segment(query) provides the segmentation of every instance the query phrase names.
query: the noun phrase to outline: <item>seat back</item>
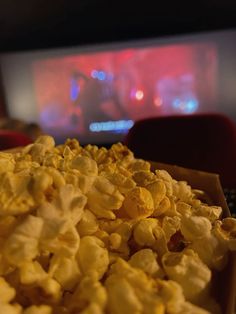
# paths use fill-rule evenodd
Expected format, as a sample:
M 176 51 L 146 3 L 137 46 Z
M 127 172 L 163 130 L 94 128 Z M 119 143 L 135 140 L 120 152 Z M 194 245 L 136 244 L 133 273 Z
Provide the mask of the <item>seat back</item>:
M 32 139 L 28 136 L 25 134 L 18 131 L 6 130 L 0 130 L 0 150 L 3 150 L 12 149 L 12 148 L 24 146 L 32 143 Z
M 236 187 L 236 126 L 232 120 L 223 114 L 213 113 L 196 114 L 187 116 L 170 116 L 153 118 L 137 121 L 129 131 L 124 142 L 134 153 L 137 158 L 143 158 L 149 160 L 158 161 L 201 170 L 219 174 L 223 186 L 229 188 Z

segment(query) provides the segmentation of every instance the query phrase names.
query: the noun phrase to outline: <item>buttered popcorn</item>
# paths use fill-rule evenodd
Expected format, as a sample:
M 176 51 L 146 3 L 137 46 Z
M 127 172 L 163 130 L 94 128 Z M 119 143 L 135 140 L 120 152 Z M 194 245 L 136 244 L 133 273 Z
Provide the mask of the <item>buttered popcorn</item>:
M 205 192 L 192 189 L 187 182 L 174 180 L 166 170 L 151 171 L 150 162 L 135 158 L 130 150 L 120 143 L 112 145 L 110 149 L 89 145 L 82 147 L 76 139 L 68 140 L 62 145 L 56 146 L 53 138 L 49 136 L 41 136 L 32 144 L 13 154 L 0 152 L 0 313 L 9 314 L 123 314 L 127 313 L 154 314 L 221 314 L 219 306 L 211 296 L 212 272 L 222 270 L 226 265 L 228 252 L 236 250 L 236 220 L 232 218 L 220 219 L 222 208 L 210 205 L 202 201 Z

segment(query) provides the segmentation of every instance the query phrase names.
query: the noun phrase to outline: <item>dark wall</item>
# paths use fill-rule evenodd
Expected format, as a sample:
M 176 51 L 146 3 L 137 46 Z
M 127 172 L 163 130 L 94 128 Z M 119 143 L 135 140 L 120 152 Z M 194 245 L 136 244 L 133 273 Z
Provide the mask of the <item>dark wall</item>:
M 54 1 L 42 0 L 1 0 L 0 7 L 0 51 L 36 49 L 41 48 L 59 47 L 71 45 L 80 45 L 88 43 L 106 42 L 133 39 L 152 37 L 160 37 L 164 35 L 199 32 L 209 30 L 224 29 L 236 26 L 236 2 L 233 0 L 228 0 L 168 1 L 164 0 L 160 1 L 154 0 L 138 1 L 129 0 L 58 0 Z

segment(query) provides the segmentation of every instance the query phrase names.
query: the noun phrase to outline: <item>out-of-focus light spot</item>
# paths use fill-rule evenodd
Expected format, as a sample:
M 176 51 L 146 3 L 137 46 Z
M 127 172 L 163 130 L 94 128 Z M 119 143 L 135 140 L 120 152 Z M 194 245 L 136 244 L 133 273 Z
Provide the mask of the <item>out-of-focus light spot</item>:
M 192 113 L 196 111 L 198 107 L 198 101 L 195 99 L 189 99 L 186 104 L 184 112 L 185 111 L 187 113 Z
M 173 102 L 173 107 L 177 109 L 180 107 L 181 101 L 180 99 L 176 98 Z
M 135 94 L 135 98 L 138 100 L 142 100 L 144 96 L 144 94 L 142 90 L 137 90 Z
M 106 76 L 106 75 L 103 71 L 99 71 L 97 75 L 97 78 L 100 80 L 105 80 Z
M 189 114 L 194 113 L 198 108 L 198 104 L 199 106 L 197 99 L 193 98 L 192 98 L 185 100 L 181 100 L 178 98 L 173 101 L 173 107 L 176 109 L 180 110 L 182 112 Z
M 119 121 L 114 121 L 98 122 L 94 122 L 89 125 L 89 127 L 90 131 L 94 132 L 109 131 L 127 131 L 133 126 L 134 122 L 133 120 L 117 120 Z
M 74 101 L 76 100 L 78 96 L 80 91 L 80 87 L 76 80 L 74 79 L 71 80 L 70 96 L 71 100 Z
M 91 77 L 96 78 L 97 78 L 98 74 L 98 71 L 96 70 L 92 70 L 91 73 Z
M 157 108 L 158 107 L 162 106 L 163 102 L 161 98 L 159 97 L 155 97 L 154 100 L 154 104 Z

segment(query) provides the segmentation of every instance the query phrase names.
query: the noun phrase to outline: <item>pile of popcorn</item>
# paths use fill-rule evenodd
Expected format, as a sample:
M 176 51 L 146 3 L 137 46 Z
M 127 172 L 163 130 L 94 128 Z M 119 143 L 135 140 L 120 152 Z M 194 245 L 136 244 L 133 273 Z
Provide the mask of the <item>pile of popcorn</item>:
M 219 219 L 223 210 L 219 207 L 208 205 L 202 201 L 204 192 L 192 189 L 185 181 L 176 181 L 164 170 L 151 171 L 149 162 L 134 158 L 133 153 L 120 143 L 114 145 L 109 149 L 89 145 L 83 148 L 76 139 L 68 140 L 62 145 L 56 146 L 53 138 L 49 136 L 41 136 L 32 144 L 25 147 L 16 154 L 0 152 L 0 313 L 9 314 L 99 314 L 103 313 L 116 314 L 194 314 L 221 313 L 220 307 L 211 295 L 213 273 L 222 270 L 227 262 L 228 252 L 236 249 L 236 220 L 232 218 Z

